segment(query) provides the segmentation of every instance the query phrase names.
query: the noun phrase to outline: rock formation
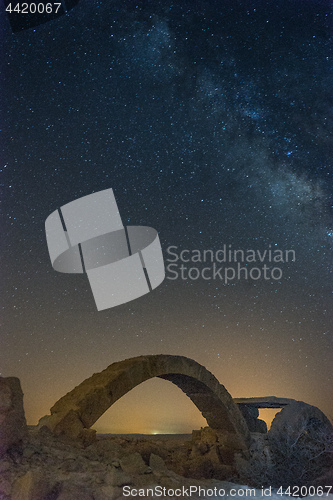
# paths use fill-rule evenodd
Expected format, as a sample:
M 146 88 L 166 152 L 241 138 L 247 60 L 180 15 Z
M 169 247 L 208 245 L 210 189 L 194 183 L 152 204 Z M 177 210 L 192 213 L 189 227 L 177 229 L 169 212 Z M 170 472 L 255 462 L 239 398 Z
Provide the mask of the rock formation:
M 262 397 L 240 398 L 234 398 L 234 402 L 240 406 L 245 405 L 249 407 L 258 408 L 282 408 L 294 402 L 294 399 L 285 398 L 281 398 L 273 396 L 265 396 L 267 397 Z
M 258 408 L 244 404 L 237 404 L 247 424 L 250 431 L 251 432 L 267 433 L 267 427 L 266 422 L 258 418 L 259 416 L 259 412 Z
M 10 449 L 13 447 L 20 445 L 27 432 L 27 428 L 23 406 L 23 395 L 19 379 L 14 377 L 10 377 L 6 378 L 0 377 L 0 457 Z
M 23 395 L 18 378 L 0 378 L 0 500 L 110 500 L 123 498 L 123 486 L 139 489 L 155 487 L 176 488 L 194 485 L 211 487 L 219 481 L 235 481 L 256 486 L 269 485 L 273 486 L 299 484 L 332 484 L 331 468 L 333 447 L 333 431 L 331 423 L 318 408 L 295 400 L 274 397 L 233 399 L 227 391 L 207 369 L 190 359 L 179 356 L 156 355 L 139 357 L 112 364 L 105 370 L 87 379 L 57 402 L 51 410 L 51 414 L 41 419 L 38 427 L 27 427 L 23 407 Z M 209 426 L 193 432 L 191 437 L 143 437 L 95 436 L 95 431 L 90 428 L 111 405 L 138 384 L 153 377 L 160 377 L 177 385 L 196 405 L 208 422 Z M 264 422 L 259 419 L 259 408 L 284 408 L 276 416 L 268 433 Z M 238 485 L 223 482 L 233 488 Z
M 199 454 L 191 458 L 192 443 L 190 439 L 185 443 L 180 437 L 172 441 L 174 446 L 170 450 L 170 443 L 156 436 L 152 441 L 130 437 L 99 437 L 92 445 L 84 446 L 78 441 L 72 441 L 53 435 L 46 427 L 42 429 L 30 428 L 22 454 L 14 459 L 8 456 L 0 462 L 0 500 L 110 500 L 123 498 L 123 487 L 126 486 L 137 489 L 150 488 L 156 486 L 174 489 L 198 485 L 209 487 L 216 486 L 218 476 L 204 465 L 200 467 Z M 196 478 L 182 476 L 170 468 L 170 463 L 181 470 L 184 456 L 196 474 Z M 202 440 L 211 441 L 210 435 L 217 437 L 211 429 L 202 430 Z M 177 449 L 185 451 L 185 454 L 177 454 Z M 225 467 L 225 477 L 231 468 Z M 213 451 L 209 455 L 209 460 L 213 460 Z M 216 444 L 210 443 L 212 451 Z M 199 498 L 193 494 L 192 499 Z M 229 488 L 236 486 L 230 483 Z
M 280 434 L 285 433 L 287 428 L 290 434 L 296 437 L 304 429 L 308 434 L 311 429 L 317 432 L 333 432 L 332 425 L 329 420 L 324 414 L 323 412 L 316 407 L 300 401 L 291 400 L 290 404 L 286 406 L 277 414 L 272 422 L 271 427 L 268 434 L 271 438 Z

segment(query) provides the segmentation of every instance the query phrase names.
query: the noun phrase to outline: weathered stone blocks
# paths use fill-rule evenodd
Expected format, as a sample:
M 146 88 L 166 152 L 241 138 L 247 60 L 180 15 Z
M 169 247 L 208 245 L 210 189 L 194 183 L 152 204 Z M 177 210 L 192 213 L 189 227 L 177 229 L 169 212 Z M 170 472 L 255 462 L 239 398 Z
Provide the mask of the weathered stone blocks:
M 23 394 L 19 379 L 14 377 L 10 377 L 6 378 L 0 377 L 0 457 L 6 453 L 11 447 L 20 445 L 27 433 L 27 428 L 23 405 Z

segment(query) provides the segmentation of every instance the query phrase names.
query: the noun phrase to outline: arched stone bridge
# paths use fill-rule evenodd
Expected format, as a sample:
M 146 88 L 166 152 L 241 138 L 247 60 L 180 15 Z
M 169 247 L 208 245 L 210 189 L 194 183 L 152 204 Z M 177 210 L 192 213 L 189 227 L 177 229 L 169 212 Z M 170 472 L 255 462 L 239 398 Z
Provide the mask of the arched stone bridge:
M 249 429 L 239 409 L 226 389 L 205 367 L 187 357 L 170 355 L 149 355 L 136 357 L 111 364 L 108 368 L 88 378 L 58 401 L 51 409 L 51 414 L 42 418 L 39 423 L 39 427 L 46 426 L 55 434 L 64 434 L 74 438 L 84 435 L 91 426 L 120 398 L 136 386 L 149 379 L 157 377 L 170 381 L 179 387 L 194 403 L 212 428 L 237 434 L 245 444 L 249 442 Z

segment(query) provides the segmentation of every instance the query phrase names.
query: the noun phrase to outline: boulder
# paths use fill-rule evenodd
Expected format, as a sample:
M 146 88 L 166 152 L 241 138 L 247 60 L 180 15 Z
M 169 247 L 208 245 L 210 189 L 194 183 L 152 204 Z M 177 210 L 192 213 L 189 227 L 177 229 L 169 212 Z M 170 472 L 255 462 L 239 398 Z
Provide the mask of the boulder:
M 184 473 L 185 477 L 188 477 L 194 479 L 204 479 L 211 478 L 215 477 L 215 469 L 214 465 L 210 459 L 205 456 L 197 456 L 188 461 L 184 463 Z
M 10 498 L 12 487 L 10 476 L 7 474 L 2 475 L 0 471 L 0 499 L 2 500 L 6 500 Z
M 267 426 L 266 422 L 260 419 L 256 419 L 255 424 L 255 430 L 254 432 L 265 434 L 267 433 Z
M 84 452 L 84 456 L 91 460 L 104 461 L 110 463 L 116 460 L 124 454 L 120 445 L 116 443 L 112 440 L 105 439 L 101 439 L 96 441 L 95 443 L 87 447 Z
M 256 462 L 261 463 L 267 468 L 272 465 L 272 456 L 271 451 L 269 446 L 269 442 L 267 434 L 257 433 L 252 434 L 252 440 L 250 450 L 252 460 L 254 458 Z
M 320 476 L 313 481 L 312 484 L 316 487 L 324 485 L 325 485 L 327 489 L 329 486 L 333 488 L 333 470 L 331 469 Z
M 192 436 L 196 439 L 202 443 L 209 444 L 215 444 L 218 440 L 218 432 L 214 429 L 210 427 L 203 427 L 199 433 L 193 430 Z
M 138 452 L 125 456 L 120 460 L 120 464 L 123 471 L 130 475 L 136 475 L 143 474 L 151 472 L 150 468 L 146 465 L 142 458 L 142 457 Z
M 329 420 L 319 408 L 300 401 L 295 401 L 278 412 L 272 422 L 268 435 L 270 439 L 274 438 L 278 438 L 281 434 L 285 434 L 286 430 L 292 436 L 298 437 L 299 433 L 305 431 L 309 437 L 324 433 L 328 433 L 332 434 L 333 428 Z
M 286 407 L 277 414 L 268 433 L 269 444 L 274 461 L 277 479 L 275 482 L 283 486 L 293 484 L 301 478 L 304 485 L 313 485 L 318 478 L 333 470 L 333 458 L 332 454 L 333 444 L 333 430 L 332 425 L 325 415 L 316 407 L 300 402 L 295 402 Z
M 244 404 L 239 404 L 238 406 L 241 412 L 247 423 L 248 423 L 249 419 L 257 419 L 259 416 L 259 411 L 257 407 L 252 406 Z
M 0 377 L 0 457 L 4 455 L 10 448 L 21 445 L 22 440 L 27 436 L 27 427 L 23 405 L 23 394 L 19 379 L 14 377 L 10 377 L 6 378 Z
M 115 467 L 112 467 L 108 472 L 105 477 L 105 481 L 107 485 L 121 487 L 123 486 L 132 484 L 133 482 L 132 478 L 129 475 L 119 468 Z
M 52 489 L 50 484 L 43 473 L 39 470 L 30 470 L 25 474 L 15 481 L 12 492 L 12 500 L 44 500 L 47 495 L 51 493 Z
M 264 421 L 259 419 L 259 411 L 257 407 L 252 406 L 244 404 L 239 404 L 238 406 L 249 428 L 250 432 L 254 432 L 267 433 L 267 426 Z
M 66 482 L 62 483 L 60 493 L 56 498 L 56 500 L 94 500 L 93 494 L 84 486 L 71 483 L 70 480 Z
M 105 485 L 107 486 L 101 486 L 98 490 L 94 492 L 94 500 L 114 500 L 119 498 L 123 498 L 122 493 L 122 488 L 118 487 L 116 487 Z M 133 497 L 128 497 L 131 498 Z
M 159 456 L 152 453 L 150 456 L 149 463 L 149 465 L 153 472 L 163 472 L 167 471 L 167 468 L 165 463 L 163 459 Z
M 238 434 L 206 427 L 192 433 L 192 447 L 188 459 L 184 460 L 182 474 L 188 477 L 198 479 L 207 478 L 214 478 L 220 480 L 225 480 L 234 477 L 236 471 L 235 466 L 235 456 L 238 455 L 243 459 L 248 457 L 248 448 L 244 445 L 244 441 L 240 438 Z

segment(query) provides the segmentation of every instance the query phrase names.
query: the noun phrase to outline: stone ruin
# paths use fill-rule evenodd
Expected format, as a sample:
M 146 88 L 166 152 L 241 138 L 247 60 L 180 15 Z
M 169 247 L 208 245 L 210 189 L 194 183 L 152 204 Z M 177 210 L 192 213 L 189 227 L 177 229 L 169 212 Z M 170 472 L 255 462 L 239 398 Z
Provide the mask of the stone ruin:
M 91 456 L 95 467 L 100 459 L 106 463 L 101 465 L 99 482 L 110 476 L 110 486 L 119 488 L 124 477 L 134 484 L 153 480 L 146 475 L 153 473 L 155 480 L 162 474 L 166 482 L 193 479 L 212 478 L 220 480 L 241 480 L 241 465 L 247 465 L 254 458 L 266 467 L 270 466 L 269 439 L 280 436 L 287 429 L 296 436 L 305 421 L 311 424 L 311 429 L 326 429 L 332 434 L 332 425 L 323 413 L 316 407 L 291 399 L 271 397 L 233 399 L 224 386 L 203 366 L 189 358 L 169 355 L 150 355 L 137 357 L 114 363 L 103 371 L 91 376 L 59 400 L 51 409 L 51 413 L 41 418 L 34 431 L 28 431 L 23 408 L 23 395 L 19 380 L 13 377 L 0 378 L 0 469 L 2 460 L 7 461 L 9 456 L 21 453 L 26 458 L 25 475 L 21 474 L 7 490 L 15 493 L 2 498 L 13 500 L 24 498 L 35 500 L 34 488 L 54 491 L 52 498 L 63 499 L 59 491 L 68 487 L 61 482 L 45 483 L 43 476 L 43 461 L 48 461 L 48 469 L 61 470 L 69 462 L 58 461 L 64 446 L 74 446 L 75 452 L 68 450 L 73 464 L 86 461 L 86 475 L 88 473 Z M 124 439 L 120 446 L 96 439 L 95 431 L 91 428 L 104 412 L 134 387 L 153 377 L 158 377 L 174 383 L 192 400 L 207 421 L 208 426 L 192 433 L 192 440 L 172 451 L 164 449 L 162 441 L 158 445 L 136 442 L 135 449 Z M 283 408 L 276 416 L 268 433 L 266 423 L 258 418 L 260 408 Z M 134 472 L 136 479 L 129 477 L 126 459 L 140 464 Z M 110 468 L 109 453 L 113 456 L 111 477 L 108 472 Z M 30 490 L 30 496 L 22 497 L 24 490 Z M 52 451 L 52 447 L 60 446 L 61 450 Z M 0 476 L 0 496 L 1 500 L 1 480 Z
M 143 382 L 154 377 L 158 377 L 169 381 L 178 386 L 193 402 L 201 412 L 210 428 L 237 434 L 245 445 L 249 443 L 250 435 L 248 426 L 241 412 L 224 386 L 203 366 L 191 359 L 182 356 L 164 355 L 149 355 L 136 357 L 112 364 L 102 372 L 93 375 L 60 399 L 51 409 L 51 414 L 42 418 L 39 423 L 39 427 L 47 426 L 54 434 L 63 434 L 73 438 L 82 437 L 88 437 L 92 435 L 91 427 L 100 417 L 107 410 L 120 398 L 132 389 Z
M 91 376 L 60 399 L 51 409 L 51 414 L 41 418 L 38 425 L 39 429 L 46 427 L 54 434 L 66 436 L 72 439 L 79 439 L 93 442 L 96 433 L 91 427 L 116 401 L 136 386 L 149 379 L 156 377 L 168 380 L 179 387 L 193 402 L 201 412 L 210 428 L 222 433 L 234 434 L 243 448 L 249 446 L 251 433 L 267 433 L 266 423 L 258 418 L 260 408 L 284 408 L 273 422 L 272 429 L 284 422 L 285 418 L 295 420 L 295 416 L 305 413 L 314 415 L 325 423 L 330 422 L 319 409 L 291 399 L 274 397 L 246 398 L 233 398 L 222 384 L 203 366 L 188 357 L 169 355 L 150 355 L 135 357 L 114 363 L 101 372 Z M 27 430 L 23 407 L 23 395 L 19 380 L 13 377 L 5 378 L 0 377 L 0 453 L 3 453 L 12 446 L 21 442 L 25 437 Z
M 27 434 L 27 427 L 23 405 L 23 394 L 19 379 L 14 377 L 10 377 L 6 378 L 0 377 L 0 458 L 11 448 L 21 446 L 23 440 Z

